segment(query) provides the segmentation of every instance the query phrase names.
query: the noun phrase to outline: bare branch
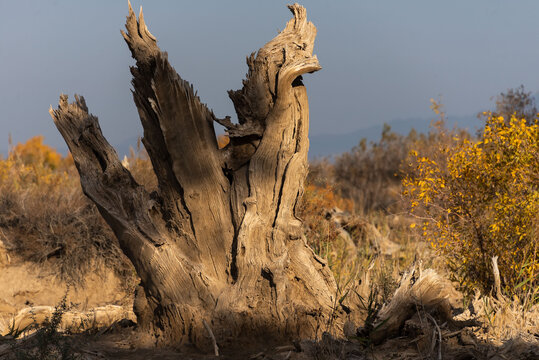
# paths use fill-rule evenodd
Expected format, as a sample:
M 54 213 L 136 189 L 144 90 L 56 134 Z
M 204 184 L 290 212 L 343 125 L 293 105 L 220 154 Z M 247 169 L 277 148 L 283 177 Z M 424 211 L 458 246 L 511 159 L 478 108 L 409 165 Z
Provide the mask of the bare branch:
M 114 149 L 103 136 L 97 118 L 89 113 L 84 98 L 75 94 L 75 102 L 69 104 L 67 95 L 60 95 L 59 108 L 53 111 L 52 106 L 49 111 L 54 122 L 64 138 L 73 157 L 76 166 L 81 176 L 81 183 L 84 193 L 94 201 L 103 215 L 115 224 L 110 225 L 117 234 L 130 227 L 137 220 L 147 239 L 158 246 L 163 244 L 161 236 L 154 236 L 159 232 L 154 228 L 149 212 L 154 211 L 159 213 L 160 210 L 143 187 L 137 184 L 129 172 L 121 163 Z M 153 204 L 148 209 L 148 204 Z

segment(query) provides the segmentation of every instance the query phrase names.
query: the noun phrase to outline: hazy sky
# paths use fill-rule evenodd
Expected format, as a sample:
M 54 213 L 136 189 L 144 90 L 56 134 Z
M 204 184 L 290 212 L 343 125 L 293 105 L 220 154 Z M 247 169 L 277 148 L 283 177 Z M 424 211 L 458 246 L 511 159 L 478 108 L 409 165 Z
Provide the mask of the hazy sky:
M 539 1 L 463 0 L 442 1 L 426 0 L 373 0 L 349 1 L 305 0 L 309 18 L 318 28 L 315 50 L 323 69 L 305 79 L 311 106 L 311 134 L 344 133 L 399 118 L 430 117 L 429 98 L 442 95 L 449 116 L 469 115 L 491 106 L 491 97 L 508 88 L 524 84 L 528 91 L 539 91 Z M 37 134 L 45 135 L 47 143 L 60 147 L 65 146 L 48 113 L 49 104 L 56 106 L 60 92 L 84 95 L 92 113 L 98 116 L 105 135 L 112 143 L 120 143 L 141 133 L 137 112 L 131 97 L 129 66 L 134 63 L 120 33 L 127 13 L 127 0 L 82 1 L 68 0 L 46 1 L 0 0 L 0 151 L 7 148 L 8 132 L 17 143 Z M 284 1 L 208 1 L 154 1 L 133 0 L 135 11 L 143 4 L 147 24 L 162 50 L 168 51 L 170 61 L 183 78 L 193 83 L 203 101 L 213 108 L 217 116 L 234 115 L 233 107 L 227 96 L 226 90 L 240 88 L 246 70 L 245 57 L 275 36 L 291 16 Z

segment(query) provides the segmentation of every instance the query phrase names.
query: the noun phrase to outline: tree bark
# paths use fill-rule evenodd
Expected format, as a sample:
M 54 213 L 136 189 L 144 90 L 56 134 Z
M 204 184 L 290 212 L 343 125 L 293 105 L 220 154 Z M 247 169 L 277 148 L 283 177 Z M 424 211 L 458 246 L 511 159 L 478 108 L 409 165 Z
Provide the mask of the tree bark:
M 204 321 L 210 326 L 218 343 L 244 334 L 283 337 L 314 337 L 324 331 L 334 315 L 336 284 L 327 263 L 313 253 L 306 243 L 301 220 L 295 215 L 308 169 L 307 157 L 309 116 L 307 95 L 300 76 L 321 69 L 316 56 L 312 55 L 316 27 L 307 21 L 305 9 L 296 4 L 289 7 L 293 14 L 285 29 L 258 51 L 247 58 L 248 73 L 242 89 L 228 92 L 237 112 L 239 123 L 232 123 L 229 117 L 218 119 L 198 98 L 191 85 L 177 74 L 147 28 L 141 11 L 137 19 L 130 6 L 124 36 L 137 65 L 131 68 L 134 98 L 144 130 L 143 143 L 148 153 L 158 180 L 158 191 L 149 194 L 121 164 L 115 151 L 102 135 L 97 118 L 90 114 L 83 98 L 75 95 L 75 102 L 68 103 L 66 95 L 61 95 L 58 110 L 50 110 L 52 118 L 68 145 L 80 175 L 84 192 L 95 204 L 116 235 L 123 251 L 132 262 L 141 280 L 134 305 L 140 326 L 155 335 L 157 344 L 209 343 Z M 227 147 L 218 150 L 213 121 L 225 126 L 231 140 Z

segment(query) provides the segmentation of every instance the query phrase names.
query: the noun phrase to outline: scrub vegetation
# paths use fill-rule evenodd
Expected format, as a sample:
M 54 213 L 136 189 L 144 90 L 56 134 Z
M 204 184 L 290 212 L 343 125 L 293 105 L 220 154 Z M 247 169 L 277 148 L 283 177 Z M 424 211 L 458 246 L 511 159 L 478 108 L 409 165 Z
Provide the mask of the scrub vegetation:
M 322 68 L 312 53 L 316 30 L 301 5 L 289 5 L 293 17 L 282 32 L 247 59 L 249 70 L 242 89 L 228 92 L 238 114 L 239 123 L 217 118 L 197 97 L 191 85 L 178 76 L 145 24 L 142 11 L 137 18 L 130 6 L 124 36 L 137 66 L 132 67 L 134 96 L 145 132 L 144 143 L 121 160 L 101 132 L 97 117 L 91 115 L 83 97 L 76 96 L 72 103 L 62 94 L 58 108 L 49 112 L 73 154 L 62 155 L 47 145 L 41 135 L 14 146 L 0 162 L 0 359 L 194 358 L 265 359 L 534 359 L 539 357 L 539 126 L 533 97 L 521 87 L 498 95 L 494 111 L 479 114 L 485 125 L 475 135 L 464 129 L 446 129 L 446 114 L 440 101 L 430 100 L 436 117 L 428 134 L 398 135 L 385 125 L 379 141 L 360 140 L 352 150 L 333 158 L 307 162 L 309 112 L 302 76 Z M 226 127 L 226 135 L 215 136 L 214 121 Z
M 347 335 L 351 342 L 358 341 L 366 353 L 379 354 L 380 348 L 373 339 L 374 325 L 383 305 L 391 303 L 402 280 L 402 273 L 420 265 L 439 274 L 457 290 L 448 295 L 456 308 L 475 307 L 475 316 L 481 323 L 468 332 L 481 352 L 496 345 L 499 352 L 508 351 L 508 342 L 538 333 L 537 323 L 531 320 L 538 315 L 538 219 L 539 207 L 538 122 L 514 117 L 508 121 L 494 113 L 481 114 L 485 120 L 484 128 L 476 135 L 461 129 L 445 129 L 445 115 L 440 104 L 434 101 L 432 107 L 438 117 L 427 135 L 413 132 L 406 136 L 395 134 L 386 126 L 379 141 L 369 144 L 362 140 L 357 147 L 331 161 L 327 159 L 312 162 L 299 212 L 303 220 L 307 241 L 316 254 L 327 261 L 338 284 L 337 300 L 345 305 L 348 297 L 359 297 L 365 323 Z M 94 205 L 83 195 L 72 157 L 62 155 L 43 143 L 43 137 L 38 136 L 12 147 L 8 156 L 0 161 L 0 227 L 4 251 L 11 257 L 40 266 L 53 265 L 61 278 L 81 287 L 89 273 L 111 269 L 128 284 L 134 284 L 138 280 L 129 262 L 120 251 L 116 238 L 103 221 Z M 150 189 L 157 186 L 151 163 L 141 144 L 122 161 L 139 183 Z M 320 349 L 337 358 L 349 353 L 344 342 L 337 346 L 326 338 L 313 345 L 303 344 L 304 353 Z M 492 261 L 496 255 L 502 294 L 496 293 Z M 226 136 L 220 136 L 218 142 L 223 148 L 229 141 Z M 323 328 L 331 333 L 331 324 L 325 324 Z M 76 345 L 72 344 L 69 350 L 76 354 Z M 132 286 L 125 286 L 123 291 L 132 291 Z M 449 342 L 444 349 L 450 351 Z

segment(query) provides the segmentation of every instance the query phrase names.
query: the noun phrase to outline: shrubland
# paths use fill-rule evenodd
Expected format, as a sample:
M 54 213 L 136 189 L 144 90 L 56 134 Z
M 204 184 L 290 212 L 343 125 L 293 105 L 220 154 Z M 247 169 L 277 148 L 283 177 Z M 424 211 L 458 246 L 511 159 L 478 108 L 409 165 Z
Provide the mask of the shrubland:
M 37 136 L 24 143 L 19 143 L 11 149 L 6 159 L 0 159 L 0 235 L 3 246 L 21 258 L 35 263 L 54 262 L 60 277 L 68 281 L 80 282 L 88 271 L 92 271 L 102 264 L 114 268 L 120 275 L 127 276 L 132 273 L 131 268 L 120 250 L 113 234 L 106 225 L 95 207 L 82 193 L 78 176 L 71 156 L 63 156 L 43 143 L 43 136 Z
M 494 290 L 493 256 L 497 258 L 503 296 L 515 300 L 511 308 L 516 318 L 539 304 L 539 216 L 539 127 L 535 118 L 518 116 L 516 110 L 508 119 L 503 94 L 498 99 L 499 112 L 481 114 L 485 126 L 476 135 L 462 129 L 445 127 L 446 116 L 441 104 L 433 100 L 431 108 L 438 117 L 426 135 L 412 131 L 407 135 L 396 134 L 386 125 L 378 142 L 362 140 L 352 150 L 333 159 L 323 159 L 312 162 L 301 203 L 297 205 L 298 214 L 304 222 L 306 240 L 316 254 L 327 262 L 334 274 L 339 288 L 334 300 L 344 304 L 349 297 L 360 297 L 367 331 L 373 331 L 374 321 L 383 304 L 391 301 L 401 276 L 411 276 L 407 269 L 418 269 L 430 267 L 451 280 L 464 294 L 461 305 L 474 304 L 482 309 L 491 326 L 503 327 L 499 316 L 494 322 L 495 309 L 509 311 L 507 307 L 488 297 Z M 119 248 L 118 242 L 94 206 L 83 194 L 72 158 L 60 154 L 43 143 L 43 137 L 38 136 L 11 148 L 7 158 L 0 160 L 0 235 L 5 247 L 27 260 L 37 263 L 53 263 L 62 277 L 79 281 L 99 263 L 114 268 L 120 275 L 133 281 L 134 272 Z M 139 182 L 151 190 L 157 186 L 151 163 L 140 144 L 122 162 Z M 531 106 L 522 90 L 509 93 L 510 101 Z M 218 142 L 220 147 L 227 146 L 228 138 L 220 135 Z
M 480 114 L 485 123 L 479 134 L 470 134 L 466 129 L 446 129 L 446 115 L 441 104 L 433 99 L 431 108 L 439 118 L 432 122 L 429 134 L 418 134 L 413 130 L 406 136 L 393 133 L 386 125 L 379 141 L 368 144 L 365 139 L 349 152 L 338 156 L 332 162 L 327 159 L 319 160 L 313 164 L 309 180 L 312 186 L 332 188 L 338 196 L 352 200 L 355 213 L 387 230 L 394 240 L 402 244 L 406 239 L 425 244 L 428 250 L 438 255 L 437 266 L 442 267 L 466 294 L 473 294 L 476 289 L 487 295 L 494 287 L 492 257 L 497 256 L 503 292 L 535 304 L 538 300 L 538 248 L 539 146 L 538 124 L 530 115 L 517 119 L 517 110 L 509 120 L 498 114 L 507 113 L 509 105 L 515 103 L 528 107 L 534 104 L 520 88 L 497 97 L 497 112 Z
M 349 232 L 366 267 L 375 254 L 365 242 L 357 225 L 358 217 L 392 240 L 405 246 L 393 267 L 401 267 L 410 263 L 424 245 L 441 256 L 445 267 L 462 288 L 472 292 L 477 288 L 487 293 L 493 286 L 491 257 L 497 255 L 504 290 L 511 296 L 537 288 L 537 215 L 539 207 L 538 182 L 538 125 L 514 117 L 508 122 L 501 116 L 489 116 L 480 135 L 471 135 L 465 130 L 444 128 L 445 115 L 440 105 L 433 100 L 432 107 L 439 117 L 428 134 L 418 134 L 412 130 L 406 137 L 393 132 L 385 125 L 379 141 L 368 144 L 364 139 L 349 152 L 338 156 L 333 163 L 326 159 L 312 163 L 299 213 L 305 224 L 307 240 L 315 252 L 337 267 L 337 254 L 343 255 L 340 227 Z M 76 278 L 90 270 L 94 261 L 101 261 L 127 274 L 132 271 L 120 251 L 116 240 L 96 209 L 82 193 L 72 157 L 62 155 L 43 143 L 43 137 L 37 136 L 24 143 L 13 146 L 6 159 L 0 160 L 0 228 L 5 245 L 30 261 L 38 262 L 56 260 L 61 276 Z M 151 189 L 157 186 L 149 159 L 140 145 L 123 160 L 138 182 Z M 337 223 L 331 214 L 335 212 L 356 216 L 356 226 Z M 228 139 L 223 135 L 219 140 L 220 146 L 225 146 Z M 331 245 L 339 241 L 338 250 Z

